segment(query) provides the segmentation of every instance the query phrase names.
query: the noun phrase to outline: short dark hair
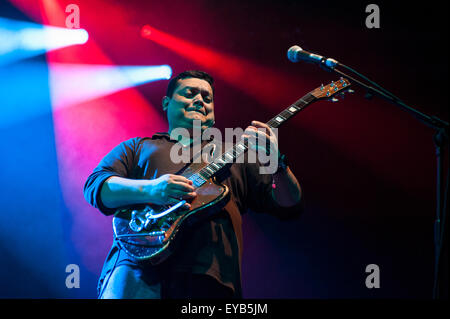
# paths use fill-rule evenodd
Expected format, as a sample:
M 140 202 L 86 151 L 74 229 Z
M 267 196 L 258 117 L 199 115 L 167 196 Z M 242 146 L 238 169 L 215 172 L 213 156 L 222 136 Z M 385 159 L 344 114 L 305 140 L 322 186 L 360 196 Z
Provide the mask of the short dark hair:
M 214 80 L 212 76 L 207 73 L 203 71 L 195 70 L 189 70 L 180 73 L 174 77 L 170 79 L 167 89 L 166 94 L 169 98 L 171 98 L 175 90 L 178 85 L 178 80 L 182 80 L 188 78 L 198 78 L 204 80 L 210 84 L 214 95 Z

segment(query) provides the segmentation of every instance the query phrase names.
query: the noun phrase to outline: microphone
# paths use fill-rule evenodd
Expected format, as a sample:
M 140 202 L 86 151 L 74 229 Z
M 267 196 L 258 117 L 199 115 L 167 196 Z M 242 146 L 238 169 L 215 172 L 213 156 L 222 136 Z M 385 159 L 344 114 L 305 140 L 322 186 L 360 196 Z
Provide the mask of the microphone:
M 287 56 L 290 61 L 295 63 L 301 61 L 305 61 L 307 62 L 320 64 L 332 69 L 339 63 L 335 60 L 331 58 L 327 58 L 317 54 L 312 53 L 302 49 L 300 46 L 295 45 L 288 49 Z

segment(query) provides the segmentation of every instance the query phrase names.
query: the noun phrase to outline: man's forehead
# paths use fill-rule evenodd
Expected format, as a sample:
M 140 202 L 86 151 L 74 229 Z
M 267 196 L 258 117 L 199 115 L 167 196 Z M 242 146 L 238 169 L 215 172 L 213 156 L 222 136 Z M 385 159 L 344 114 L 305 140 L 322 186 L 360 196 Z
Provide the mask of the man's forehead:
M 187 79 L 182 79 L 178 80 L 178 86 L 177 90 L 181 90 L 187 87 L 193 88 L 197 88 L 201 90 L 206 90 L 212 93 L 212 88 L 210 84 L 205 80 L 197 78 L 185 78 Z

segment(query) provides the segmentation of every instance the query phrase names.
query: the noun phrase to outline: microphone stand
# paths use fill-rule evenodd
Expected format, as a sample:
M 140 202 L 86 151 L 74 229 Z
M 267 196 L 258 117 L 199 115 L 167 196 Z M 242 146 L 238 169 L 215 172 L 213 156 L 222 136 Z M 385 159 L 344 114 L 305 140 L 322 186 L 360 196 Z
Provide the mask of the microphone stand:
M 442 155 L 445 151 L 445 147 L 448 146 L 449 134 L 448 136 L 449 127 L 449 123 L 435 116 L 429 116 L 407 105 L 398 98 L 377 84 L 350 68 L 333 60 L 336 64 L 327 63 L 324 58 L 319 65 L 326 70 L 334 72 L 350 80 L 366 90 L 371 95 L 375 95 L 387 100 L 413 116 L 421 122 L 435 130 L 433 138 L 435 149 L 436 161 L 437 165 L 436 170 L 436 214 L 434 227 L 435 263 L 435 268 L 433 288 L 433 299 L 440 298 L 440 289 L 446 289 L 440 286 L 441 271 L 447 271 L 447 266 L 441 266 L 441 257 L 444 235 L 447 236 L 446 231 L 446 216 L 449 181 L 449 174 L 447 173 L 446 185 L 444 190 L 443 177 L 443 159 Z M 343 67 L 353 72 L 373 85 L 377 87 L 377 89 L 356 79 L 335 68 L 336 65 Z M 444 197 L 441 196 L 444 192 Z

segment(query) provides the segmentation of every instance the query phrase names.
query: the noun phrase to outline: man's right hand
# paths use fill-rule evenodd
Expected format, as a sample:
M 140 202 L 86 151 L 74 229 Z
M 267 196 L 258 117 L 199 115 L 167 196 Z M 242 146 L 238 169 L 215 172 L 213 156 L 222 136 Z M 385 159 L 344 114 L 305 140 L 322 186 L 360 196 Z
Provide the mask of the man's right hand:
M 115 208 L 138 204 L 147 204 L 166 205 L 175 204 L 184 199 L 188 201 L 198 195 L 194 192 L 193 182 L 182 176 L 171 174 L 166 174 L 152 180 L 142 179 L 131 179 L 114 176 L 107 179 L 103 185 L 101 191 L 101 199 L 103 204 L 109 208 Z M 188 209 L 192 206 L 188 203 L 183 206 Z
M 169 174 L 165 174 L 156 179 L 151 180 L 147 188 L 150 198 L 149 202 L 155 204 L 160 205 L 164 205 L 175 204 L 182 200 L 189 200 L 195 198 L 197 195 L 193 186 L 193 183 L 185 177 L 180 175 Z M 190 204 L 186 203 L 184 208 L 190 208 Z

